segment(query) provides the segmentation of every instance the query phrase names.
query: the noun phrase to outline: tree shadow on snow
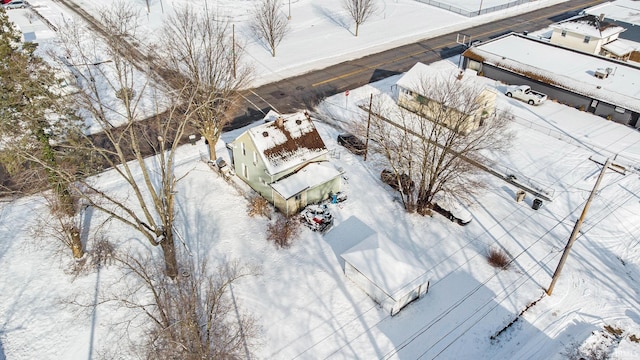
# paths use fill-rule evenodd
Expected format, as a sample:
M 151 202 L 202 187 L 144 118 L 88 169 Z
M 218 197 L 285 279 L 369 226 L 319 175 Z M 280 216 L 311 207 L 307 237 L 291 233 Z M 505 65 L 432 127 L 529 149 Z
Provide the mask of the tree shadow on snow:
M 351 24 L 350 18 L 337 12 L 332 11 L 327 8 L 323 6 L 313 4 L 313 10 L 318 14 L 326 18 L 333 23 L 349 31 L 352 35 L 356 35 L 350 28 L 350 22 Z

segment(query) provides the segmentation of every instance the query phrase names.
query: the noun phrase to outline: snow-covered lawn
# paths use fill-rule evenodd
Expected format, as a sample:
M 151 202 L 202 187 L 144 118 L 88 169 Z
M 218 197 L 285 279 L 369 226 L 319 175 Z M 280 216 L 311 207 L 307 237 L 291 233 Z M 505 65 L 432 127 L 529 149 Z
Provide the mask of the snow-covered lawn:
M 277 57 L 272 57 L 269 51 L 250 31 L 250 24 L 257 0 L 159 0 L 153 1 L 133 0 L 126 3 L 139 10 L 143 16 L 142 25 L 150 42 L 154 40 L 163 21 L 175 8 L 189 5 L 198 8 L 208 7 L 235 25 L 236 39 L 245 52 L 245 59 L 255 67 L 255 86 L 275 81 L 315 69 L 320 69 L 337 63 L 419 40 L 451 32 L 471 26 L 566 1 L 562 0 L 537 0 L 504 10 L 471 18 L 463 16 L 413 0 L 378 0 L 378 11 L 360 27 L 359 37 L 354 37 L 355 25 L 341 5 L 341 0 L 291 0 L 290 12 L 288 0 L 282 0 L 282 11 L 286 16 L 291 15 L 290 30 L 277 49 Z M 30 4 L 53 24 L 58 24 L 72 17 L 72 13 L 52 0 L 31 0 Z M 77 4 L 97 17 L 97 10 L 104 2 L 92 0 L 72 0 Z M 28 10 L 10 10 L 27 29 L 31 26 L 22 13 Z M 464 2 L 452 1 L 473 9 L 479 8 L 479 0 L 465 0 Z M 482 7 L 511 2 L 506 0 L 484 0 Z M 52 36 L 44 31 L 35 33 L 35 37 L 44 41 Z M 450 40 L 455 46 L 455 37 Z M 150 6 L 147 13 L 147 2 Z
M 247 216 L 247 200 L 199 159 L 207 149 L 202 142 L 180 148 L 178 173 L 188 174 L 178 187 L 178 232 L 191 252 L 214 264 L 233 258 L 262 267 L 260 276 L 244 279 L 232 288 L 238 305 L 258 318 L 263 331 L 257 358 L 266 359 L 440 358 L 447 359 L 558 359 L 570 343 L 598 344 L 603 338 L 605 324 L 625 331 L 619 339 L 609 339 L 613 355 L 621 359 L 637 359 L 640 344 L 630 341 L 630 334 L 640 338 L 639 253 L 640 185 L 637 170 L 630 169 L 625 176 L 610 171 L 606 174 L 553 295 L 540 300 L 495 340 L 490 339 L 545 292 L 566 241 L 601 168 L 588 158 L 596 151 L 634 165 L 640 157 L 640 132 L 550 101 L 536 108 L 499 95 L 499 106 L 510 106 L 518 120 L 512 125 L 518 136 L 509 155 L 494 160 L 497 166 L 555 189 L 555 198 L 536 211 L 531 208 L 531 194 L 521 204 L 514 200 L 516 188 L 490 175 L 483 177 L 489 186 L 470 209 L 475 219 L 466 227 L 457 226 L 440 216 L 426 217 L 404 213 L 395 193 L 378 178 L 383 165 L 374 156 L 366 162 L 336 144 L 336 136 L 341 130 L 323 122 L 316 122 L 321 135 L 336 156 L 331 160 L 347 171 L 344 188 L 350 199 L 339 205 L 330 205 L 336 221 L 333 229 L 324 236 L 305 229 L 290 249 L 278 250 L 265 238 L 267 220 Z M 91 303 L 118 289 L 119 270 L 111 266 L 76 278 L 66 273 L 69 253 L 59 253 L 56 239 L 46 231 L 46 201 L 36 196 L 0 204 L 0 359 L 77 359 L 110 357 L 138 340 L 144 332 L 138 321 L 128 325 L 124 320 L 140 318 L 132 311 L 103 304 L 94 310 L 69 304 L 74 300 Z M 337 0 L 292 0 L 292 31 L 283 42 L 275 59 L 243 31 L 254 0 L 222 0 L 206 2 L 233 20 L 245 38 L 247 52 L 259 75 L 256 85 L 391 47 L 511 14 L 522 9 L 468 19 L 409 0 L 384 0 L 385 9 L 362 27 L 357 39 Z M 370 229 L 411 254 L 430 275 L 430 292 L 392 318 L 343 275 L 339 256 L 360 238 L 362 229 Z M 397 77 L 352 90 L 346 103 L 343 93 L 324 100 L 317 109 L 319 118 L 331 118 L 342 127 L 359 118 L 357 103 L 368 100 L 370 93 L 389 92 Z M 135 233 L 114 223 L 103 229 L 104 215 L 90 212 L 85 225 L 106 235 L 116 244 L 151 251 Z M 503 249 L 516 260 L 509 270 L 499 271 L 489 266 L 484 256 L 490 247 Z M 187 0 L 153 1 L 147 20 L 150 32 L 158 27 L 160 15 Z M 104 173 L 100 179 L 116 190 L 123 187 L 112 173 Z M 41 8 L 56 6 L 49 0 L 30 1 Z M 52 37 L 40 28 L 32 28 L 38 39 Z M 101 2 L 78 0 L 88 10 Z M 224 134 L 222 141 L 231 141 L 240 130 Z M 535 1 L 528 6 L 541 6 L 561 1 Z M 145 11 L 145 0 L 130 2 Z M 27 19 L 21 9 L 10 13 Z M 225 151 L 223 142 L 218 145 L 221 154 Z M 189 2 L 201 7 L 205 1 Z M 486 79 L 488 85 L 502 86 Z M 63 14 L 58 8 L 50 14 Z
M 640 152 L 640 134 L 634 130 L 552 102 L 533 108 L 500 95 L 499 106 L 509 106 L 524 119 L 540 126 L 536 130 L 514 123 L 518 136 L 510 154 L 495 161 L 555 187 L 556 197 L 537 211 L 531 208 L 532 196 L 519 203 L 514 200 L 516 188 L 494 177 L 484 177 L 490 188 L 470 208 L 475 219 L 463 228 L 438 215 L 429 218 L 403 212 L 395 193 L 378 179 L 382 165 L 374 156 L 366 162 L 336 144 L 335 137 L 341 130 L 319 121 L 317 126 L 328 147 L 338 154 L 331 160 L 347 171 L 344 188 L 350 199 L 338 205 L 330 205 L 335 218 L 334 228 L 324 235 L 305 229 L 290 249 L 278 250 L 264 239 L 267 220 L 248 217 L 245 199 L 200 160 L 205 144 L 181 147 L 179 173 L 190 173 L 179 185 L 179 233 L 192 253 L 200 254 L 213 264 L 236 258 L 261 267 L 261 275 L 240 281 L 232 290 L 239 306 L 257 316 L 263 329 L 258 359 L 373 358 L 557 358 L 572 343 L 597 343 L 605 325 L 625 330 L 619 344 L 610 348 L 619 359 L 632 359 L 640 350 L 640 345 L 629 340 L 630 335 L 640 336 L 640 309 L 637 279 L 640 274 L 637 215 L 640 211 L 638 173 L 607 173 L 552 297 L 543 297 L 505 332 L 490 340 L 528 305 L 542 297 L 570 233 L 601 168 L 587 158 L 594 153 L 579 143 L 544 134 L 543 125 L 623 154 Z M 143 330 L 132 326 L 126 335 L 116 320 L 134 316 L 130 311 L 101 305 L 92 311 L 65 304 L 75 298 L 91 301 L 96 293 L 104 296 L 118 283 L 117 270 L 112 267 L 74 279 L 65 273 L 68 254 L 55 254 L 55 240 L 35 236 L 47 210 L 38 196 L 2 204 L 0 215 L 0 269 L 0 351 L 8 359 L 77 359 L 114 353 L 115 344 L 128 344 L 127 336 L 138 337 Z M 356 243 L 367 227 L 412 255 L 429 274 L 430 292 L 392 317 L 344 276 L 339 255 Z M 341 94 L 328 99 L 318 107 L 319 114 L 346 122 L 354 119 L 358 101 L 367 101 L 370 93 L 388 92 L 396 77 L 352 91 L 348 109 Z M 503 249 L 516 260 L 509 270 L 499 271 L 488 265 L 484 256 L 490 247 Z M 129 229 L 113 224 L 108 229 L 109 238 L 120 246 L 140 241 Z M 94 213 L 89 224 L 95 229 L 102 223 L 102 215 Z M 121 186 L 109 172 L 101 176 L 116 189 Z M 241 130 L 223 135 L 225 142 L 234 138 Z

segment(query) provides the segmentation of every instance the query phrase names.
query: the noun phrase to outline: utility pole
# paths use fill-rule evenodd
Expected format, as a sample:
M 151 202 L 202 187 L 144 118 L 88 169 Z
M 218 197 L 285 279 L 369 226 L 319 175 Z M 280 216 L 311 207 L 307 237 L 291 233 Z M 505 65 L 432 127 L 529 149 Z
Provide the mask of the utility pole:
M 556 282 L 560 274 L 569 254 L 571 248 L 576 239 L 585 217 L 589 209 L 591 203 L 606 171 L 611 163 L 611 159 L 607 159 L 597 179 L 593 189 L 587 201 L 580 217 L 576 222 L 570 237 L 561 258 L 559 263 L 555 271 L 550 285 L 546 292 L 550 296 L 554 288 Z
M 369 136 L 370 123 L 372 110 L 372 104 L 373 94 L 371 93 L 370 97 L 370 101 L 368 115 L 367 129 L 366 133 L 365 148 L 364 159 L 362 160 L 366 161 L 367 157 L 368 150 Z
M 288 13 L 288 20 L 291 20 L 292 19 L 291 12 L 291 0 L 289 0 Z

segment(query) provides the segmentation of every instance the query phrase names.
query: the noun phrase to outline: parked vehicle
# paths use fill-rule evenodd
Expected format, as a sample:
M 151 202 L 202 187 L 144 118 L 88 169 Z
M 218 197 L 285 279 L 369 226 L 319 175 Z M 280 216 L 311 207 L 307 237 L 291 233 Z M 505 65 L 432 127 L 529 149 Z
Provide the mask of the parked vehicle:
M 343 146 L 353 153 L 357 155 L 364 155 L 366 150 L 366 146 L 359 138 L 352 134 L 346 133 L 338 135 L 337 140 L 338 144 Z
M 381 173 L 381 180 L 385 183 L 392 187 L 395 191 L 400 191 L 398 183 L 398 178 L 394 172 L 385 168 Z M 414 189 L 415 183 L 407 174 L 404 173 L 400 175 L 400 182 L 402 185 L 404 193 L 410 192 Z
M 472 221 L 472 216 L 470 212 L 457 200 L 450 197 L 446 197 L 442 196 L 437 198 L 433 203 L 433 210 L 449 219 L 450 221 L 455 222 L 462 226 L 466 225 Z
M 338 192 L 330 195 L 332 196 L 329 197 L 330 202 L 333 203 L 340 203 L 346 201 L 348 197 L 347 194 L 341 191 Z
M 20 0 L 12 0 L 3 4 L 3 7 L 6 9 L 12 9 L 25 8 L 29 5 L 28 4 L 26 1 Z
M 223 178 L 228 179 L 236 174 L 232 167 L 228 165 L 224 159 L 220 157 L 216 161 L 210 160 L 208 160 L 208 163 L 211 168 L 218 171 L 223 177 Z
M 509 86 L 505 94 L 509 97 L 512 97 L 520 100 L 526 102 L 531 105 L 537 105 L 543 103 L 547 99 L 547 95 L 533 90 L 527 85 L 521 85 L 517 86 Z
M 300 213 L 303 224 L 310 228 L 310 229 L 314 231 L 318 231 L 322 232 L 327 230 L 331 226 L 333 222 L 333 217 L 330 212 L 326 204 L 320 205 L 309 205 Z

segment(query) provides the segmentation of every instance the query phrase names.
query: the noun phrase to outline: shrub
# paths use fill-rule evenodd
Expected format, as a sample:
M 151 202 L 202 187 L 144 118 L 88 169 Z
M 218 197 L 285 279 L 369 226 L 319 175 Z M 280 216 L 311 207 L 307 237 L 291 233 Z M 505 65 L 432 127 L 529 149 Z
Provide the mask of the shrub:
M 297 217 L 290 217 L 288 218 L 282 215 L 278 215 L 276 220 L 271 222 L 268 226 L 267 231 L 267 239 L 274 242 L 278 248 L 286 248 L 290 246 L 293 240 L 298 234 L 300 230 L 300 223 Z
M 510 259 L 508 255 L 502 250 L 491 246 L 487 254 L 487 260 L 490 265 L 494 267 L 507 270 L 510 265 Z
M 566 359 L 571 360 L 606 360 L 610 358 L 610 356 L 607 350 L 606 345 L 597 343 L 591 344 L 584 346 L 579 346 L 578 344 L 572 343 L 565 350 L 562 354 Z
M 267 200 L 261 196 L 255 196 L 250 199 L 249 204 L 248 215 L 252 217 L 257 216 L 262 216 L 270 218 L 271 208 L 270 210 L 269 204 Z
M 123 101 L 128 100 L 126 101 L 131 101 L 135 96 L 135 90 L 134 90 L 130 88 L 120 88 L 120 89 L 116 91 L 116 98 L 117 98 Z

